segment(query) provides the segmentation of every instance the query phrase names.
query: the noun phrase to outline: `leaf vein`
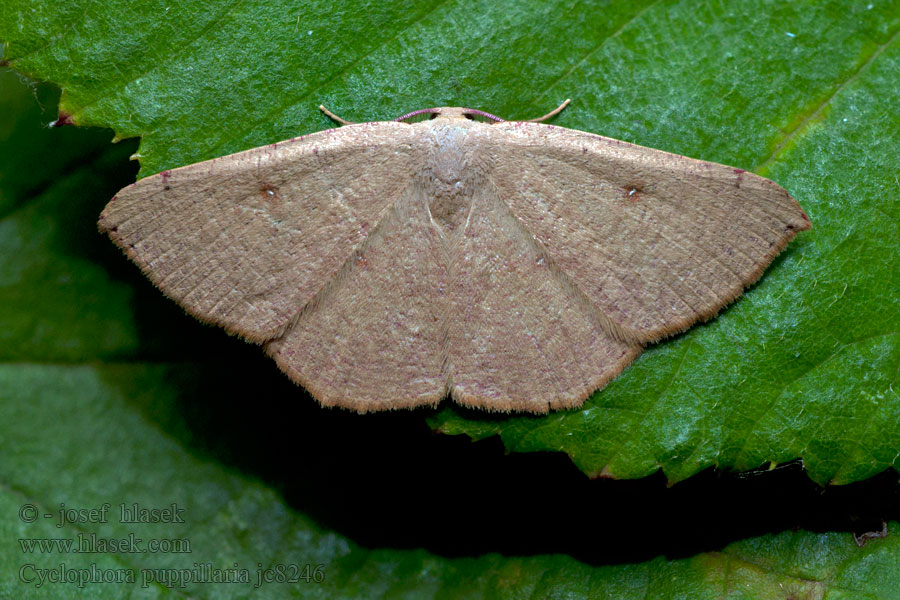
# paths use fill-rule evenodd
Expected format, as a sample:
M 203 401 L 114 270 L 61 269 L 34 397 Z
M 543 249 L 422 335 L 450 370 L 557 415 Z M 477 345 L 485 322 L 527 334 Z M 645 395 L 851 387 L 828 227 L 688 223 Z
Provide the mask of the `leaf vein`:
M 579 68 L 601 49 L 608 41 L 617 37 L 629 26 L 637 20 L 652 8 L 659 4 L 661 0 L 656 0 L 645 7 L 623 23 L 616 31 L 601 41 L 584 55 L 581 59 L 576 62 L 566 71 L 555 80 L 550 83 L 542 92 L 533 98 L 532 104 L 535 104 L 560 82 L 568 77 Z
M 829 95 L 811 112 L 786 134 L 767 157 L 757 164 L 755 171 L 758 173 L 772 162 L 782 153 L 793 138 L 799 135 L 822 114 L 825 108 L 842 92 L 852 83 L 858 79 L 861 75 L 886 49 L 900 38 L 900 28 L 898 28 L 887 41 L 876 48 L 845 81 L 836 87 L 833 92 Z
M 354 68 L 366 59 L 389 44 L 433 14 L 443 5 L 458 0 L 440 0 L 437 4 L 405 28 L 400 30 L 393 36 L 385 40 L 376 47 L 365 53 L 341 70 L 337 72 L 324 81 L 314 85 L 296 100 L 292 99 L 268 111 L 260 118 L 255 120 L 247 127 L 224 139 L 207 150 L 207 154 L 213 154 L 228 142 L 241 137 L 253 130 L 258 124 L 270 121 L 273 115 L 280 113 L 300 104 L 314 93 L 342 76 Z
M 89 108 L 113 93 L 123 89 L 140 78 L 144 77 L 158 69 L 164 64 L 171 64 L 176 59 L 181 56 L 208 32 L 214 27 L 220 24 L 235 8 L 241 4 L 245 0 L 232 0 L 224 9 L 224 10 L 203 27 L 191 40 L 184 44 L 173 54 L 168 56 L 166 62 L 159 61 L 155 61 L 151 67 L 133 76 L 125 77 L 116 85 L 105 90 L 92 100 L 78 107 L 78 112 L 83 113 L 85 109 Z M 117 71 L 121 72 L 116 65 Z

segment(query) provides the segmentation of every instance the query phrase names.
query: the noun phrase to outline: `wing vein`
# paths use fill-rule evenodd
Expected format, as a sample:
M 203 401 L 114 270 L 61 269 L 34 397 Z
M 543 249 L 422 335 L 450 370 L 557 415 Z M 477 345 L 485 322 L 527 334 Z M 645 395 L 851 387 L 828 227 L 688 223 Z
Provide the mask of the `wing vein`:
M 398 220 L 398 203 L 403 196 L 403 191 L 393 202 L 385 208 L 379 217 L 375 226 L 367 236 L 351 250 L 348 256 L 334 274 L 316 291 L 305 305 L 298 308 L 281 331 L 269 341 L 273 341 L 282 338 L 304 314 L 313 312 L 335 294 L 339 288 L 355 267 L 356 257 L 363 255 L 368 247 L 383 237 L 385 229 L 391 224 Z
M 547 262 L 548 267 L 553 275 L 561 285 L 578 299 L 582 309 L 587 311 L 595 320 L 600 329 L 618 341 L 631 343 L 640 342 L 640 338 L 635 331 L 614 321 L 604 313 L 576 283 L 561 269 L 548 251 L 519 218 L 515 216 L 508 204 L 504 201 L 493 181 L 488 180 L 490 185 L 494 187 L 494 194 L 506 214 L 520 231 L 525 239 L 535 250 L 541 258 Z

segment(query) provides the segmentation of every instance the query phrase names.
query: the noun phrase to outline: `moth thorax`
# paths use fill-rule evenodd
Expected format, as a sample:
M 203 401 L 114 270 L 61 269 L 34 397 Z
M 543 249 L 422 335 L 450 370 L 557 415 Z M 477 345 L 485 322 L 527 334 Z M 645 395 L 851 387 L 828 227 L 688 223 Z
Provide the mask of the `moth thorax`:
M 479 153 L 472 143 L 471 135 L 465 121 L 460 126 L 449 125 L 437 129 L 434 133 L 430 164 L 424 171 L 423 183 L 432 220 L 446 232 L 452 232 L 464 225 L 469 213 L 472 197 L 483 182 L 483 171 L 473 160 Z
M 465 224 L 470 210 L 472 199 L 472 182 L 463 180 L 450 184 L 437 180 L 431 180 L 431 185 L 426 185 L 426 192 L 429 212 L 434 223 L 446 232 L 450 233 L 456 231 Z

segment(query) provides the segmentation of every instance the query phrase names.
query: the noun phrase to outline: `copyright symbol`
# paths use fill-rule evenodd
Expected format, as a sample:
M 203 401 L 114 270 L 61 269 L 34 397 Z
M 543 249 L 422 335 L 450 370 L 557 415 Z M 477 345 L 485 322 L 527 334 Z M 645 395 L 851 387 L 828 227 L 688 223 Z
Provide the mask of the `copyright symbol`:
M 20 507 L 18 512 L 20 520 L 26 523 L 32 523 L 37 520 L 38 514 L 39 512 L 36 506 L 32 504 L 25 504 Z

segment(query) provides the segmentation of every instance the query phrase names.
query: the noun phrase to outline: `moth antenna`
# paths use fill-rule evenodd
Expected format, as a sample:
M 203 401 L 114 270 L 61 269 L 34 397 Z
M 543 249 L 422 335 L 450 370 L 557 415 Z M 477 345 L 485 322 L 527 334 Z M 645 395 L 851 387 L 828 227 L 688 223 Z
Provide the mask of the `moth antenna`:
M 319 109 L 328 117 L 342 125 L 350 125 L 355 123 L 346 120 L 336 115 L 327 109 L 324 105 L 320 105 Z
M 555 109 L 542 117 L 531 119 L 524 122 L 541 122 L 547 120 L 560 113 L 571 101 L 570 99 L 566 99 L 562 104 Z
M 400 122 L 412 117 L 422 114 L 440 114 L 440 108 L 428 108 L 426 109 L 421 109 L 407 113 L 392 120 L 395 121 Z
M 478 115 L 499 122 L 505 122 L 505 120 L 499 117 L 481 110 L 475 109 L 465 109 L 465 115 Z

